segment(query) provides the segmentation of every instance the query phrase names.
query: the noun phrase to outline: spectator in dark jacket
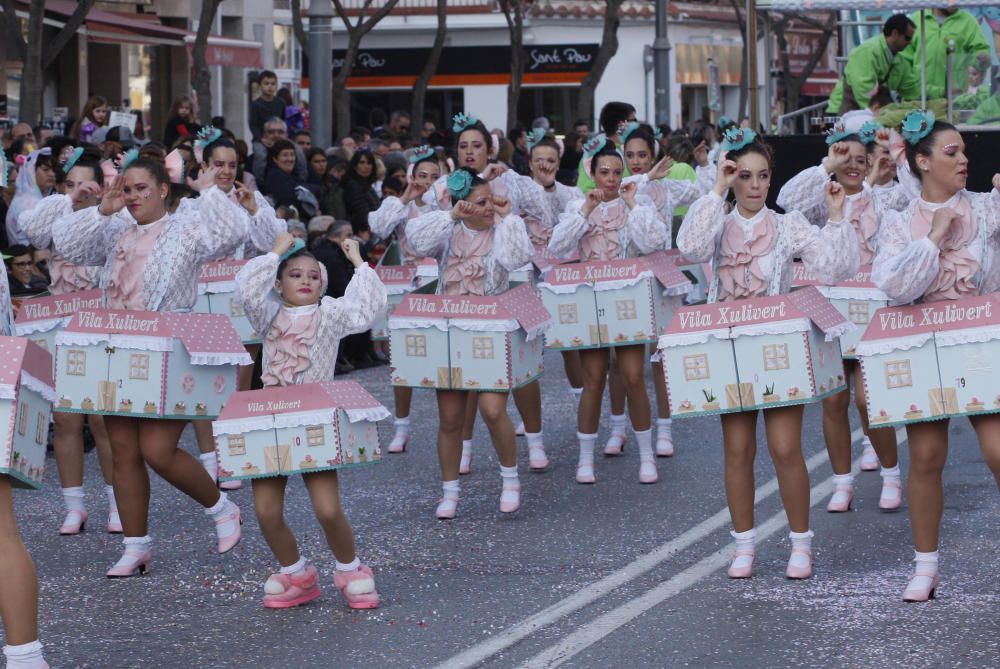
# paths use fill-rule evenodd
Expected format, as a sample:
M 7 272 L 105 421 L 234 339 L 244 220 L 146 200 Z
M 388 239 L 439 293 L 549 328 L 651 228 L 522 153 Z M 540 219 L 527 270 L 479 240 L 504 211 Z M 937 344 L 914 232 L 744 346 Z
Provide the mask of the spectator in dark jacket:
M 276 96 L 278 85 L 277 75 L 272 71 L 266 70 L 260 73 L 259 84 L 261 95 L 251 102 L 248 123 L 254 142 L 259 142 L 263 135 L 265 122 L 274 117 L 279 117 L 284 125 L 285 111 L 285 103 Z
M 11 296 L 26 296 L 37 295 L 44 292 L 48 289 L 48 283 L 37 269 L 33 255 L 33 250 L 30 246 L 16 245 L 7 250 L 6 255 L 10 257 L 7 263 L 10 292 Z
M 268 160 L 261 191 L 272 199 L 275 207 L 288 207 L 293 206 L 299 209 L 300 205 L 296 189 L 299 184 L 294 175 L 295 163 L 295 145 L 288 139 L 279 139 L 274 142 L 268 150 Z
M 360 235 L 369 231 L 368 214 L 380 207 L 380 201 L 376 192 L 373 187 L 376 180 L 376 173 L 375 160 L 372 153 L 366 150 L 359 150 L 352 156 L 343 184 L 345 201 L 348 217 L 352 224 L 354 233 Z
M 343 192 L 337 179 L 331 175 L 328 168 L 329 160 L 325 152 L 318 148 L 312 148 L 307 153 L 307 159 L 309 167 L 309 178 L 306 185 L 316 196 L 319 202 L 320 210 L 323 215 L 330 216 L 336 219 L 346 219 L 347 215 Z
M 176 144 L 179 139 L 184 138 L 194 139 L 201 128 L 195 117 L 193 104 L 189 97 L 183 96 L 174 100 L 168 115 L 168 120 L 164 130 L 163 143 L 168 149 Z

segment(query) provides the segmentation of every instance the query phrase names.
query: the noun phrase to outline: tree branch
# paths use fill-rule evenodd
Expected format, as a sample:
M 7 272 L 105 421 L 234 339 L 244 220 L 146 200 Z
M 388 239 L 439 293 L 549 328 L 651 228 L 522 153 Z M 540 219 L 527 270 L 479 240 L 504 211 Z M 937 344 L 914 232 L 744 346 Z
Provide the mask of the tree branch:
M 302 19 L 301 0 L 291 0 L 291 9 L 293 26 L 293 30 L 301 48 L 308 53 L 308 47 L 309 39 L 304 27 Z
M 9 58 L 16 56 L 23 63 L 27 57 L 27 46 L 22 34 L 20 28 L 16 14 L 16 4 L 15 0 L 4 0 L 4 31 L 6 44 L 11 45 L 16 53 L 8 53 L 5 55 Z
M 87 15 L 94 4 L 95 0 L 80 0 L 73 14 L 66 22 L 53 41 L 46 49 L 43 56 L 43 69 L 47 69 L 53 64 L 60 53 L 75 35 L 83 23 Z
M 351 33 L 354 27 L 350 22 L 341 0 L 332 0 L 336 13 L 341 19 L 347 32 Z
M 362 22 L 359 17 L 358 28 L 362 37 L 366 34 L 389 13 L 393 10 L 399 0 L 389 0 L 370 17 Z M 370 6 L 372 0 L 366 0 L 365 5 L 365 9 Z

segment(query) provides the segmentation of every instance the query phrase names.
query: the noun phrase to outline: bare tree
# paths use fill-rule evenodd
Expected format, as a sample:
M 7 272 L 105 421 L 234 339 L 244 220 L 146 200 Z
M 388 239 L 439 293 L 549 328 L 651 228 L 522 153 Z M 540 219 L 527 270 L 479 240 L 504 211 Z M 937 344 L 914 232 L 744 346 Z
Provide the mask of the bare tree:
M 508 88 L 507 105 L 507 129 L 514 127 L 517 123 L 518 106 L 522 85 L 525 66 L 525 58 L 523 44 L 524 13 L 529 3 L 521 0 L 500 0 L 499 4 L 508 25 L 511 47 L 511 81 Z
M 193 85 L 198 98 L 198 105 L 202 115 L 202 120 L 206 122 L 212 117 L 212 89 L 211 85 L 212 77 L 206 58 L 207 41 L 219 7 L 222 0 L 202 0 L 198 28 L 192 50 L 194 77 Z
M 334 107 L 336 112 L 337 130 L 338 135 L 346 134 L 351 127 L 350 110 L 350 99 L 346 91 L 346 83 L 352 72 L 359 49 L 362 38 L 397 5 L 398 0 L 388 0 L 366 19 L 366 15 L 374 0 L 366 0 L 359 11 L 356 23 L 352 23 L 341 0 L 333 0 L 336 13 L 341 18 L 348 35 L 348 44 L 345 52 L 343 65 L 334 77 L 332 83 Z
M 27 41 L 22 33 L 16 14 L 16 0 L 4 0 L 3 5 L 4 34 L 8 58 L 19 58 L 23 63 L 19 119 L 34 126 L 40 121 L 42 113 L 42 98 L 45 70 L 52 66 L 60 53 L 78 31 L 96 0 L 79 0 L 74 11 L 52 41 L 45 45 L 43 38 L 45 0 L 30 0 Z
M 308 33 L 305 31 L 302 19 L 301 0 L 291 0 L 290 8 L 292 16 L 293 30 L 302 50 L 308 54 L 309 44 Z
M 616 53 L 619 45 L 617 34 L 620 23 L 619 10 L 625 0 L 608 0 L 605 4 L 604 24 L 601 44 L 589 71 L 582 81 L 578 90 L 577 113 L 577 118 L 586 119 L 594 119 L 594 97 L 596 88 L 599 83 L 608 64 Z
M 447 33 L 447 0 L 437 0 L 436 8 L 437 22 L 437 27 L 432 48 L 423 68 L 414 85 L 411 112 L 411 132 L 414 139 L 418 138 L 423 125 L 427 90 L 430 81 L 436 72 L 439 64 Z
M 740 86 L 737 119 L 745 118 L 749 95 L 750 75 L 748 58 L 746 57 L 748 41 L 747 36 L 747 25 L 744 17 L 741 11 L 741 4 L 740 0 L 729 0 L 735 13 L 743 47 L 741 80 L 743 85 Z
M 776 37 L 782 73 L 782 81 L 785 97 L 785 112 L 799 109 L 802 87 L 811 75 L 823 57 L 836 28 L 837 15 L 835 11 L 826 12 L 825 21 L 821 21 L 816 17 L 805 14 L 776 12 L 769 18 Z M 788 50 L 787 31 L 792 24 L 800 24 L 814 28 L 820 32 L 819 44 L 812 50 L 808 59 L 798 74 L 792 73 Z

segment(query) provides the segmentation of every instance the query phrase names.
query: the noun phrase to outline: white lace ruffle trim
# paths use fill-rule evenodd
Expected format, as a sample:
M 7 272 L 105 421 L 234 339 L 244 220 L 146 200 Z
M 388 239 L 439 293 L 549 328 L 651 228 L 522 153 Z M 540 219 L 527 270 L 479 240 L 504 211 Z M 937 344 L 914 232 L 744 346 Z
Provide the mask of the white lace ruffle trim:
M 855 353 L 858 357 L 862 357 L 889 353 L 917 348 L 923 345 L 933 337 L 933 334 L 928 332 L 919 334 L 885 339 L 862 341 L 856 346 Z

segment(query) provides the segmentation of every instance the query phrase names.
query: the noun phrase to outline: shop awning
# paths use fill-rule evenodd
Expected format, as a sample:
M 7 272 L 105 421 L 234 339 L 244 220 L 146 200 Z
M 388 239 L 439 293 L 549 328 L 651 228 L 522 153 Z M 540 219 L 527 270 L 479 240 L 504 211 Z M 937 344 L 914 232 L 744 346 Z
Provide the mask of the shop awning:
M 708 85 L 708 59 L 711 58 L 719 66 L 720 80 L 720 85 L 740 85 L 742 72 L 742 48 L 738 46 L 703 44 L 674 44 L 676 60 L 676 82 L 686 85 Z

